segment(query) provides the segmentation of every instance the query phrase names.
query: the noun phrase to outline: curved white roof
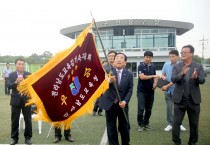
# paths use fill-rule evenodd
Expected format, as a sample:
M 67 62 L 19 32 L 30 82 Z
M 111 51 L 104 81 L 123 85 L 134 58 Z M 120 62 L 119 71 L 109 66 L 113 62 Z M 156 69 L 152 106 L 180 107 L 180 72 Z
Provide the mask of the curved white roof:
M 147 27 L 151 28 L 153 27 L 158 28 L 156 27 L 163 28 L 174 28 L 176 29 L 176 33 L 177 35 L 181 35 L 190 30 L 195 26 L 192 23 L 176 21 L 165 20 L 151 19 L 121 19 L 119 20 L 112 20 L 102 21 L 96 22 L 98 29 L 109 29 L 118 26 L 125 26 L 123 27 L 129 26 L 140 27 L 144 28 Z M 89 24 L 90 23 L 85 23 L 87 24 L 83 24 L 69 27 L 61 29 L 60 32 L 62 34 L 73 39 L 74 39 L 75 35 L 75 33 L 80 32 L 86 28 Z

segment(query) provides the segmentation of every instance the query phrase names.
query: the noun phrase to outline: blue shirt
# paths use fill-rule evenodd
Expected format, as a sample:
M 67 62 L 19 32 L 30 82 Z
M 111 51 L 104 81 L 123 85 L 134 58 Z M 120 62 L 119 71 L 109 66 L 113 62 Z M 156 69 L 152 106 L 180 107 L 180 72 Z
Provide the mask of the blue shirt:
M 162 70 L 162 75 L 163 73 L 166 77 L 166 78 L 170 83 L 171 81 L 172 72 L 174 65 L 177 63 L 173 64 L 170 62 L 166 62 L 163 67 Z M 173 85 L 169 87 L 167 91 L 164 92 L 167 94 L 169 94 L 173 95 L 173 90 L 174 92 L 175 85 Z
M 138 82 L 137 91 L 140 91 L 146 93 L 154 93 L 154 90 L 152 89 L 153 87 L 154 80 L 153 78 L 146 80 L 141 80 L 139 76 L 138 78 Z M 155 66 L 151 64 L 149 65 L 147 65 L 147 64 L 143 62 L 144 63 L 140 63 L 140 65 L 138 67 L 138 75 L 142 73 L 145 75 L 156 75 L 156 71 Z
M 11 73 L 11 70 L 6 68 L 3 70 L 3 77 L 8 78 L 10 73 Z

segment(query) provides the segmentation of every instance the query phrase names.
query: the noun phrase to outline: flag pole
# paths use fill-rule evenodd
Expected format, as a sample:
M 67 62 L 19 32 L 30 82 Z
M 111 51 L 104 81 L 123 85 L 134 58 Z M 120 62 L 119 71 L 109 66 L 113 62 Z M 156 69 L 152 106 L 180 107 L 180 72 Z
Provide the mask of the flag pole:
M 106 61 L 107 61 L 110 72 L 111 72 L 111 65 L 109 61 L 108 62 L 108 58 L 105 51 L 104 46 L 102 42 L 102 40 L 100 36 L 99 31 L 94 18 L 91 11 L 90 11 L 92 18 L 94 22 L 95 27 L 99 38 L 100 43 L 102 47 Z M 120 102 L 122 101 L 117 87 L 116 82 L 114 82 L 114 85 L 116 90 L 117 96 Z M 125 118 L 127 122 L 128 124 L 129 122 L 125 112 L 124 108 L 122 108 L 123 113 Z

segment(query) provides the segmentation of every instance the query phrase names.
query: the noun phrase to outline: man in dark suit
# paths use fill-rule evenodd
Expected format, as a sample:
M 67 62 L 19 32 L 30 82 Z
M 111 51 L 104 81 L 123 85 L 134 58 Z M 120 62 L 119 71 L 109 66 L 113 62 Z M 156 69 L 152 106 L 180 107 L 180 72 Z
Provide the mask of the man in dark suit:
M 200 84 L 204 84 L 205 82 L 204 71 L 202 65 L 193 61 L 192 60 L 194 52 L 194 47 L 190 45 L 185 45 L 181 50 L 181 56 L 182 62 L 179 63 L 174 66 L 171 79 L 174 84 L 175 82 L 175 87 L 173 95 L 174 107 L 174 120 L 172 130 L 172 139 L 175 144 L 175 145 L 179 145 L 181 144 L 180 133 L 180 126 L 184 117 L 186 111 L 187 111 L 189 120 L 190 131 L 190 135 L 188 143 L 190 145 L 195 145 L 198 140 L 198 126 L 200 110 L 201 96 L 199 85 Z
M 31 144 L 32 131 L 31 112 L 31 106 L 25 106 L 25 104 L 27 101 L 27 97 L 21 94 L 17 91 L 17 87 L 21 81 L 25 79 L 31 73 L 24 71 L 25 67 L 25 61 L 22 59 L 17 59 L 15 62 L 16 71 L 9 74 L 8 85 L 9 89 L 12 89 L 11 99 L 10 103 L 11 107 L 11 136 L 12 140 L 11 145 L 17 144 L 18 143 L 19 135 L 19 119 L 21 111 L 22 109 L 22 113 L 24 117 L 25 125 L 25 130 L 24 134 L 25 138 L 25 143 L 27 144 Z
M 114 64 L 116 68 L 112 68 L 112 75 L 109 80 L 110 83 L 109 88 L 101 97 L 98 105 L 106 111 L 106 120 L 107 130 L 109 145 L 119 145 L 118 138 L 118 133 L 117 128 L 118 128 L 121 135 L 122 145 L 129 145 L 130 139 L 130 127 L 128 118 L 128 104 L 132 95 L 133 87 L 133 74 L 124 68 L 126 64 L 127 58 L 125 54 L 121 53 L 117 53 L 114 58 L 115 61 Z M 114 86 L 114 83 L 116 83 L 117 87 L 118 88 L 121 102 L 117 96 L 116 90 Z M 119 127 L 116 126 L 117 122 L 117 118 L 118 118 Z M 123 110 L 124 108 L 125 113 L 124 115 Z

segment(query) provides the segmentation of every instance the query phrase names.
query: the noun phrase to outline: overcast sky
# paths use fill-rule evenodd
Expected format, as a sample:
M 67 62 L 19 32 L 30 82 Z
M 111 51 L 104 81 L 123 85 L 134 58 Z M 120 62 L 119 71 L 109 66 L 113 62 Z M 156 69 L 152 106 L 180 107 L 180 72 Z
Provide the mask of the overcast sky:
M 209 42 L 205 42 L 204 57 L 210 57 L 210 16 L 209 17 L 210 9 L 210 0 L 103 0 L 105 1 L 99 0 L 0 0 L 0 55 L 23 55 L 28 56 L 34 53 L 41 54 L 45 51 L 49 51 L 56 53 L 71 46 L 74 41 L 67 37 L 60 34 L 60 29 L 67 27 L 91 22 L 92 20 L 90 13 L 91 10 L 96 21 L 112 20 L 117 19 L 156 19 L 180 21 L 194 23 L 194 28 L 181 36 L 177 36 L 177 43 L 178 51 L 184 44 L 191 44 L 196 48 L 195 53 L 201 56 L 202 52 L 201 50 L 202 46 L 200 41 L 204 36 Z

